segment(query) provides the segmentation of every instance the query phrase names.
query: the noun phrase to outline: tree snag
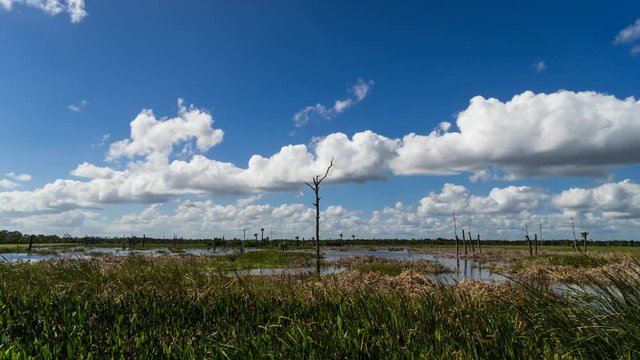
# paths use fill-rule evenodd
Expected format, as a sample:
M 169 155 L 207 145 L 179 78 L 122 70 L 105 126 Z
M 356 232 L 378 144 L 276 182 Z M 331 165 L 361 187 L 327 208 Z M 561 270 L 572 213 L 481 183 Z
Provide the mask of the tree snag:
M 320 240 L 319 231 L 320 209 L 320 199 L 319 194 L 320 186 L 322 182 L 328 175 L 330 170 L 334 164 L 332 157 L 330 164 L 325 172 L 324 176 L 318 175 L 312 178 L 313 186 L 309 183 L 304 183 L 314 191 L 315 195 L 315 201 L 314 205 L 316 210 L 316 228 L 315 232 L 316 234 L 315 238 L 316 244 L 316 269 L 317 273 L 320 273 Z

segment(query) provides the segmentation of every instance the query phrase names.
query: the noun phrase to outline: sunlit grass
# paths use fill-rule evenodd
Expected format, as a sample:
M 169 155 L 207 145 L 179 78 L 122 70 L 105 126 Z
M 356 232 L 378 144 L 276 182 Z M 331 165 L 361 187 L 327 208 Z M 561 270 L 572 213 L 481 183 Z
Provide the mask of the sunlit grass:
M 0 353 L 1 357 L 82 358 L 229 358 L 279 357 L 292 358 L 435 358 L 459 359 L 482 358 L 500 359 L 561 358 L 635 358 L 640 355 L 640 276 L 624 277 L 611 273 L 606 285 L 594 279 L 588 296 L 561 296 L 524 284 L 494 284 L 465 282 L 452 286 L 436 285 L 416 272 L 404 272 L 396 276 L 354 272 L 324 277 L 313 276 L 241 277 L 224 275 L 215 271 L 222 260 L 205 257 L 167 255 L 157 258 L 138 256 L 45 262 L 33 264 L 0 264 Z

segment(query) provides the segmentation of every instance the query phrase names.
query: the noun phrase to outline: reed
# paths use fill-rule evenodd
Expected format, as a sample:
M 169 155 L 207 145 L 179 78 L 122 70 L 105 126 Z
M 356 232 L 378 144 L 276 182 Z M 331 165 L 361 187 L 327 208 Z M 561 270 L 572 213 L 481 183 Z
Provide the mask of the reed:
M 89 260 L 60 260 L 29 264 L 0 263 L 0 358 L 264 358 L 436 358 L 459 359 L 486 358 L 514 359 L 533 358 L 637 358 L 640 354 L 640 276 L 623 276 L 617 273 L 604 273 L 605 281 L 593 277 L 588 288 L 558 294 L 521 282 L 494 284 L 465 281 L 453 286 L 436 284 L 425 274 L 409 270 L 393 276 L 355 271 L 325 277 L 295 275 L 266 277 L 248 276 L 230 276 L 220 271 L 219 259 L 168 255 L 156 257 L 131 256 L 118 258 L 106 256 Z

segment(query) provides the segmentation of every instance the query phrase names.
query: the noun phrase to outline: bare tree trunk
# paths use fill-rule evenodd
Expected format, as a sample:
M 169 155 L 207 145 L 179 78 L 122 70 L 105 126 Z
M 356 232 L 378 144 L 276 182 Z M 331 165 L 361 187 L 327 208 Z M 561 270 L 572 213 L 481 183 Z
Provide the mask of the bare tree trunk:
M 315 196 L 316 200 L 315 204 L 316 210 L 316 232 L 315 230 L 316 238 L 316 269 L 317 273 L 320 273 L 320 243 L 319 230 L 320 210 L 320 206 L 319 187 L 316 186 L 315 191 Z
M 468 231 L 468 238 L 470 243 L 472 247 L 472 253 L 475 254 L 475 248 L 472 237 L 470 231 Z
M 527 235 L 525 235 L 525 238 L 528 244 L 530 255 L 531 257 L 533 254 L 533 253 L 531 241 L 529 236 Z
M 481 253 L 482 255 L 481 249 L 480 234 L 478 234 L 477 237 L 477 243 L 480 255 Z
M 465 236 L 465 232 L 463 228 L 462 230 L 462 240 L 464 247 L 464 253 L 466 257 L 467 254 L 467 245 Z
M 34 239 L 34 235 L 31 235 L 30 237 L 28 249 L 28 252 L 31 252 L 32 250 L 33 243 Z
M 455 236 L 456 251 L 456 255 L 457 265 L 459 268 L 459 239 L 457 233 Z
M 456 254 L 457 266 L 459 269 L 459 239 L 457 233 L 457 225 L 456 221 L 455 212 L 452 212 L 453 218 L 454 227 L 454 231 L 456 250 Z
M 579 248 L 577 242 L 575 231 L 575 227 L 573 218 L 571 218 L 571 224 L 573 235 L 573 239 L 574 251 L 577 252 L 579 251 Z
M 534 238 L 535 250 L 535 255 L 539 254 L 538 253 L 538 238 L 537 234 L 534 234 Z

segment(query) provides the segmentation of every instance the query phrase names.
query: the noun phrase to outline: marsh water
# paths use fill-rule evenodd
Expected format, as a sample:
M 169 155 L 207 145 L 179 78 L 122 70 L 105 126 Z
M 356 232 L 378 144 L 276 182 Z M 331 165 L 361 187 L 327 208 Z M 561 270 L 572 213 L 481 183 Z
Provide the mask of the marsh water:
M 434 254 L 412 252 L 406 249 L 393 250 L 385 249 L 326 249 L 321 252 L 326 262 L 354 256 L 373 256 L 392 260 L 413 261 L 424 259 L 436 262 L 452 270 L 452 273 L 430 275 L 436 280 L 443 283 L 453 283 L 468 279 L 487 281 L 504 281 L 508 278 L 493 272 L 489 268 L 490 263 L 483 263 L 471 260 L 461 260 L 457 262 L 455 258 L 445 257 Z M 21 253 L 8 253 L 0 254 L 0 260 L 7 261 L 39 261 L 57 259 L 87 259 L 97 255 L 128 256 L 134 254 L 157 256 L 173 253 L 170 249 L 163 248 L 145 249 L 127 249 L 108 247 L 74 247 L 76 248 L 60 249 L 55 254 Z M 232 273 L 240 275 L 253 275 L 304 274 L 316 272 L 314 267 L 303 267 L 301 268 L 274 268 L 264 269 L 258 268 L 234 271 Z M 179 251 L 178 253 L 202 256 L 226 255 L 236 253 L 236 249 L 191 248 Z M 321 274 L 333 274 L 347 270 L 341 267 L 325 266 L 321 268 Z M 261 251 L 253 249 L 245 249 L 245 251 Z

